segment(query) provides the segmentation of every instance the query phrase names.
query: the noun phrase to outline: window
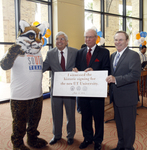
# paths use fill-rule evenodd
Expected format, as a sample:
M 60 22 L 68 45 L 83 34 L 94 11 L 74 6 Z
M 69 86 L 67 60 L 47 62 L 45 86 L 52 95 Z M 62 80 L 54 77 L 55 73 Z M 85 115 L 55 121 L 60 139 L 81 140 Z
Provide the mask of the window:
M 115 33 L 119 30 L 123 30 L 127 32 L 130 38 L 129 46 L 133 49 L 136 50 L 139 48 L 134 43 L 135 38 L 133 34 L 134 30 L 139 32 L 143 30 L 142 23 L 143 20 L 142 15 L 143 11 L 142 0 L 85 0 L 85 30 L 93 26 L 97 28 L 98 31 L 102 31 L 103 33 L 103 37 L 105 38 L 105 42 L 104 46 L 108 48 L 110 51 L 110 53 L 114 52 L 114 48 L 110 48 L 115 46 L 114 45 L 114 40 L 113 38 Z
M 24 20 L 31 24 L 35 21 L 37 21 L 40 23 L 45 22 L 43 21 L 49 22 L 50 26 L 49 28 L 51 31 L 52 33 L 52 0 L 10 0 L 8 1 L 2 0 L 0 7 L 0 20 L 1 18 L 0 29 L 1 34 L 0 37 L 0 58 L 2 58 L 5 53 L 9 48 L 11 45 L 15 43 L 18 31 L 19 21 L 20 20 Z M 10 82 L 11 70 L 5 71 L 0 68 L 0 81 L 2 84 L 5 83 L 9 85 L 5 87 L 9 87 Z M 43 59 L 45 59 L 46 53 L 49 49 L 53 47 L 53 45 L 52 34 L 47 40 L 47 45 L 43 47 L 41 51 L 42 53 Z M 47 72 L 46 71 L 43 75 L 43 92 L 48 92 L 49 90 L 49 73 Z M 4 100 L 6 98 L 11 98 L 7 96 L 9 95 L 5 95 L 6 97 L 3 96 Z

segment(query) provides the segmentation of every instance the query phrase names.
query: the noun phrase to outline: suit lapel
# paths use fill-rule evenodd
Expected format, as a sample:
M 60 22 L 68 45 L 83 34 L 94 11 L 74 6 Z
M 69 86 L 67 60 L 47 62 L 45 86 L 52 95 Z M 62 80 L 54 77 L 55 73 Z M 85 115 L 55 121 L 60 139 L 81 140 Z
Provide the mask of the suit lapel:
M 57 63 L 60 71 L 61 69 L 62 71 L 62 68 L 59 61 L 58 51 L 57 46 L 54 51 L 54 56 L 56 57 L 52 59 L 54 60 L 59 63 Z
M 90 61 L 89 66 L 94 62 L 97 57 L 97 56 L 99 52 L 99 48 L 100 47 L 96 46 L 93 54 Z
M 67 69 L 71 62 L 72 58 L 72 52 L 73 54 L 72 50 L 68 47 L 67 48 L 67 60 L 66 69 Z
M 111 69 L 112 75 L 114 72 L 113 64 L 115 56 L 117 53 L 116 51 L 113 55 L 112 53 L 111 60 Z
M 80 59 L 83 59 L 83 64 L 85 67 L 86 69 L 87 67 L 87 62 L 86 58 L 87 52 L 87 47 L 85 47 L 83 51 L 83 56 L 81 57 L 84 57 Z M 90 63 L 89 62 L 89 64 L 90 64 Z
M 115 73 L 119 67 L 121 64 L 121 63 L 126 56 L 128 52 L 128 47 L 123 53 L 119 60 L 117 64 L 117 66 L 115 70 Z

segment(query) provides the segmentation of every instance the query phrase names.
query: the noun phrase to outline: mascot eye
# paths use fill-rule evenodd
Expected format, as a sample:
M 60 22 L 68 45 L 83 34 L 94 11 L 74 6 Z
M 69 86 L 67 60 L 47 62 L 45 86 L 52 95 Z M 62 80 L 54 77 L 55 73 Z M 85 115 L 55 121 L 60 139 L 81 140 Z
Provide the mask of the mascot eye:
M 31 39 L 34 39 L 35 37 L 36 36 L 32 33 L 31 33 L 27 36 Z
M 32 40 L 34 40 L 36 36 L 36 34 L 31 32 L 29 33 L 20 35 L 20 37 L 26 37 Z

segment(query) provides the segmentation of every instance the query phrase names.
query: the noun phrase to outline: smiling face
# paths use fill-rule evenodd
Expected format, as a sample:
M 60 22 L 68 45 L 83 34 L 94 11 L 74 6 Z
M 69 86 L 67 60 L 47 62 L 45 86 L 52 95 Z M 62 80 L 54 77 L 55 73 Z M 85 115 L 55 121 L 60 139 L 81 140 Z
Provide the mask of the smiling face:
M 124 48 L 128 46 L 129 39 L 127 39 L 125 34 L 123 33 L 116 33 L 114 37 L 114 43 L 116 48 L 118 52 L 122 52 L 120 51 L 124 50 Z
M 96 44 L 97 36 L 97 34 L 95 30 L 91 29 L 90 29 L 86 31 L 85 34 L 85 42 L 88 47 L 91 48 Z
M 68 39 L 67 41 L 64 35 L 60 35 L 56 37 L 56 47 L 60 50 L 62 51 L 67 45 L 68 43 Z

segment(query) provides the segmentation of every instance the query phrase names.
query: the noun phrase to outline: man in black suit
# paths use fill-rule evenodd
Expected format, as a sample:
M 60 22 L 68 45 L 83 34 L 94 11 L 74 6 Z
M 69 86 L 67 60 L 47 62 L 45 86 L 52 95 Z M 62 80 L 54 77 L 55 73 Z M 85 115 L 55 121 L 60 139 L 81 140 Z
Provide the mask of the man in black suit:
M 79 97 L 80 101 L 81 112 L 82 116 L 82 128 L 84 139 L 84 140 L 79 147 L 80 149 L 84 149 L 85 148 L 94 141 L 95 144 L 94 147 L 95 150 L 100 150 L 101 148 L 101 144 L 103 140 L 104 124 L 104 98 L 94 97 Z M 109 52 L 107 49 L 100 47 L 96 45 L 97 36 L 97 32 L 93 29 L 87 29 L 85 33 L 85 42 L 87 46 L 78 51 L 76 61 L 76 68 L 73 68 L 73 71 L 89 71 L 108 70 L 109 72 L 110 64 L 110 57 Z M 88 65 L 86 59 L 88 59 L 87 57 L 87 53 L 89 53 L 91 54 L 91 59 L 89 59 L 89 63 Z M 93 119 L 94 117 L 95 130 L 95 135 L 94 133 L 92 125 Z
M 126 32 L 122 31 L 117 31 L 114 37 L 114 41 L 117 52 L 113 53 L 111 56 L 111 75 L 106 78 L 106 80 L 110 85 L 110 101 L 113 101 L 114 111 L 115 118 L 118 136 L 118 140 L 117 147 L 112 150 L 134 150 L 133 146 L 135 139 L 135 130 L 136 110 L 136 106 L 138 102 L 137 83 L 139 79 L 141 74 L 141 70 L 140 59 L 138 53 L 129 49 L 128 47 L 129 37 Z

